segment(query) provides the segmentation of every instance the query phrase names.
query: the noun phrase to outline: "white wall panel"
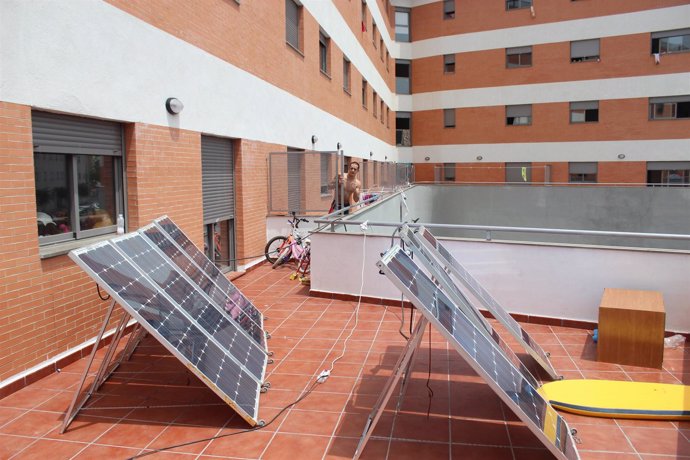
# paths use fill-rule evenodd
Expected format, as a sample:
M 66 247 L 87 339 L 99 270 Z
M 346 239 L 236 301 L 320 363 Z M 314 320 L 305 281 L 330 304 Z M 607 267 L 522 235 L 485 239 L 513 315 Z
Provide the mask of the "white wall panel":
M 106 3 L 98 1 L 72 1 L 66 2 L 3 0 L 0 4 L 0 61 L 3 65 L 0 83 L 0 100 L 68 113 L 123 121 L 148 123 L 220 135 L 311 149 L 311 135 L 318 135 L 317 149 L 334 149 L 337 142 L 343 143 L 346 155 L 374 151 L 374 159 L 395 158 L 395 148 L 326 112 L 248 73 L 152 26 Z M 183 112 L 175 117 L 168 115 L 164 106 L 167 97 L 178 97 L 185 105 Z
M 682 95 L 690 94 L 690 73 L 671 74 L 635 77 L 631 77 L 533 84 L 441 91 L 413 94 L 411 106 L 414 111 L 448 108 L 478 107 L 593 100 L 603 100 Z M 409 101 L 401 99 L 401 105 L 408 106 Z
M 585 161 L 688 161 L 690 157 L 690 139 L 668 139 L 660 140 L 612 141 L 573 142 L 498 143 L 494 144 L 472 144 L 412 146 L 412 162 L 425 163 L 425 157 L 430 157 L 430 162 L 470 162 L 479 167 L 488 162 L 526 162 Z M 618 159 L 619 154 L 625 154 L 625 160 Z M 482 161 L 475 160 L 479 154 L 483 157 Z

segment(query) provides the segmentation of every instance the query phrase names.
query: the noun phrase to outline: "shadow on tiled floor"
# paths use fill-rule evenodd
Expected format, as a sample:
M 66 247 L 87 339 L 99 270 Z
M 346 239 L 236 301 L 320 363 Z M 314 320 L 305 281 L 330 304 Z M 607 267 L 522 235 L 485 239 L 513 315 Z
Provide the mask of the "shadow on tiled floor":
M 271 333 L 270 348 L 276 361 L 267 369 L 272 388 L 260 398 L 260 417 L 272 423 L 258 431 L 236 434 L 249 426 L 151 337 L 146 337 L 130 360 L 122 365 L 63 434 L 59 434 L 63 414 L 72 399 L 86 362 L 85 358 L 0 401 L 0 458 L 45 458 L 49 459 L 126 458 L 173 445 L 182 446 L 145 457 L 177 459 L 220 458 L 309 460 L 351 458 L 369 414 L 387 380 L 406 340 L 400 335 L 401 309 L 368 304 L 361 304 L 357 327 L 341 353 L 353 322 L 356 303 L 308 297 L 307 288 L 288 278 L 290 268 L 273 270 L 263 266 L 234 281 L 267 317 L 266 327 Z M 406 397 L 397 415 L 394 401 L 390 402 L 361 458 L 376 459 L 550 459 L 551 454 L 437 333 L 431 332 L 431 340 L 425 335 Z M 580 456 L 584 459 L 657 459 L 690 458 L 690 423 L 601 419 L 564 414 L 570 425 L 578 430 Z M 663 371 L 595 362 L 595 346 L 587 330 L 527 324 L 523 325 L 550 354 L 555 367 L 568 378 L 598 378 L 690 384 L 690 354 L 687 347 L 666 351 Z M 314 382 L 316 376 L 341 354 L 331 377 L 295 406 L 280 412 Z

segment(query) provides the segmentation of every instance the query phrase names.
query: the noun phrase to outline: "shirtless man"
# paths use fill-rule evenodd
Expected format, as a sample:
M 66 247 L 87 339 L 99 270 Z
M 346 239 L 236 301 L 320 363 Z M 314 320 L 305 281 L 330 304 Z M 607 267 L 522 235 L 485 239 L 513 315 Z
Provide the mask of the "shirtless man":
M 339 184 L 339 188 L 343 186 L 343 178 L 344 180 L 344 190 L 345 202 L 344 206 L 336 206 L 336 209 L 340 209 L 343 207 L 351 206 L 356 204 L 360 201 L 361 181 L 357 179 L 360 167 L 359 163 L 355 161 L 352 161 L 349 166 L 348 174 L 342 176 L 338 175 Z M 338 195 L 334 198 L 336 204 L 340 202 Z M 345 211 L 345 215 L 350 212 Z M 337 188 L 335 192 L 339 191 Z

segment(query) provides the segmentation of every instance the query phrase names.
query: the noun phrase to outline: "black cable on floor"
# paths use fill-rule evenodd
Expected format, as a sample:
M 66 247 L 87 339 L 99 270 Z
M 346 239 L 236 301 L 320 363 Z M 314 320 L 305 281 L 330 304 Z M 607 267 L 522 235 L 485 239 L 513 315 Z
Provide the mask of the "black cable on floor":
M 260 430 L 269 426 L 281 415 L 289 408 L 297 404 L 307 397 L 320 382 L 315 381 L 300 397 L 290 404 L 284 407 L 267 423 L 261 426 L 256 426 L 245 430 L 196 440 L 169 446 L 156 449 L 128 458 L 128 460 L 132 460 L 140 458 L 160 452 L 169 450 L 201 442 L 210 441 L 217 439 Z

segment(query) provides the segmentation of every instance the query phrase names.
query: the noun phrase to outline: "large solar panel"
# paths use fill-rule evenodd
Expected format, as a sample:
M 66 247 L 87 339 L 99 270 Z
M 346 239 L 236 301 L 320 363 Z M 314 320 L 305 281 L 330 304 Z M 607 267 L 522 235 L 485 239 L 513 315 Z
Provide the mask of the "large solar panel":
M 267 362 L 267 354 L 230 316 L 223 314 L 204 292 L 176 269 L 175 265 L 145 238 L 140 234 L 134 233 L 70 252 L 70 257 L 81 267 L 153 336 L 251 425 L 258 425 L 258 404 Z
M 403 238 L 412 248 L 421 253 L 422 259 L 434 265 L 434 276 L 438 275 L 438 279 L 443 283 L 444 287 L 448 286 L 448 293 L 459 292 L 468 304 L 477 314 L 481 316 L 479 311 L 460 291 L 450 275 L 462 283 L 483 305 L 510 333 L 521 345 L 553 379 L 561 378 L 550 362 L 548 355 L 542 348 L 496 300 L 452 255 L 425 227 L 419 227 L 417 234 L 409 227 L 403 230 Z
M 167 233 L 179 248 L 186 253 L 201 270 L 231 299 L 239 306 L 247 317 L 252 319 L 263 330 L 263 316 L 250 300 L 245 297 L 227 278 L 218 268 L 215 264 L 206 257 L 203 252 L 199 250 L 174 222 L 168 216 L 164 216 L 155 220 L 154 224 Z
M 526 425 L 557 458 L 564 460 L 579 459 L 571 432 L 566 422 L 538 392 L 536 387 L 528 381 L 503 353 L 496 343 L 479 330 L 462 311 L 454 307 L 449 299 L 407 254 L 398 246 L 390 249 L 377 264 L 382 271 L 439 331 L 478 374 L 483 378 L 502 400 Z
M 420 244 L 418 239 L 409 226 L 403 226 L 400 233 L 401 238 L 412 251 L 413 255 L 418 258 L 429 272 L 436 286 L 443 290 L 451 302 L 449 306 L 457 308 L 470 320 L 479 331 L 495 342 L 495 343 L 512 363 L 533 386 L 538 387 L 539 383 L 526 366 L 493 328 L 484 318 L 480 311 L 473 306 L 435 259 Z
M 267 349 L 265 333 L 255 319 L 260 320 L 260 315 L 250 315 L 246 313 L 244 307 L 250 304 L 239 290 L 235 289 L 232 298 L 226 294 L 227 289 L 221 289 L 210 277 L 206 272 L 202 271 L 186 252 L 181 249 L 170 237 L 166 232 L 156 225 L 152 224 L 138 230 L 143 235 L 178 267 L 183 274 L 193 283 L 206 294 L 220 312 L 224 315 L 237 322 L 247 335 L 257 342 L 262 348 Z M 219 276 L 218 280 L 227 280 L 226 276 Z

